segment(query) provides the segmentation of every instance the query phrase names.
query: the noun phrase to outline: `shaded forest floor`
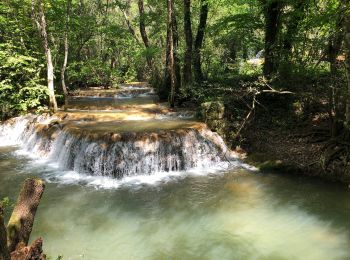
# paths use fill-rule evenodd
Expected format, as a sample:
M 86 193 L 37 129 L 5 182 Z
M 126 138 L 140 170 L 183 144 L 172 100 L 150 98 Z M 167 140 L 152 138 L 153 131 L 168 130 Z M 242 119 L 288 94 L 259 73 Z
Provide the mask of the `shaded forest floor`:
M 304 136 L 305 128 L 301 127 L 297 129 L 289 130 L 274 127 L 266 128 L 261 128 L 257 126 L 253 126 L 243 133 L 245 140 L 242 144 L 242 149 L 248 153 L 247 161 L 252 164 L 259 167 L 263 171 L 270 171 L 286 173 L 302 173 L 310 175 L 324 175 L 325 173 L 322 167 L 322 163 L 321 159 L 323 154 L 323 148 L 326 142 L 324 141 L 321 142 L 315 141 L 313 136 Z
M 305 174 L 313 176 L 320 176 L 332 180 L 350 182 L 348 168 L 350 146 L 343 140 L 342 131 L 332 136 L 332 130 L 331 105 L 329 101 L 330 90 L 344 83 L 339 78 L 335 79 L 326 74 L 323 75 L 299 76 L 284 77 L 283 80 L 273 80 L 268 82 L 258 77 L 234 78 L 223 81 L 217 81 L 207 88 L 208 92 L 203 95 L 209 97 L 220 97 L 219 99 L 225 106 L 225 115 L 220 126 L 213 129 L 222 135 L 231 146 L 239 151 L 247 154 L 247 162 L 258 167 L 263 171 L 283 173 L 292 173 Z

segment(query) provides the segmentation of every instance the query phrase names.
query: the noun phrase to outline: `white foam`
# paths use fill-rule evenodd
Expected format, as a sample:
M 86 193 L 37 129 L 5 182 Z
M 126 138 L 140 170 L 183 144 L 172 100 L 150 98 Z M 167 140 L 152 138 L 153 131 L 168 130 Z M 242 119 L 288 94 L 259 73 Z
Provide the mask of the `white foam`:
M 113 97 L 116 99 L 129 99 L 134 98 L 134 95 L 129 94 L 131 95 L 122 95 L 118 94 Z
M 91 186 L 97 189 L 116 189 L 124 187 L 128 187 L 137 188 L 144 185 L 155 186 L 170 182 L 175 182 L 188 177 L 215 175 L 221 175 L 231 170 L 239 168 L 245 168 L 245 165 L 237 162 L 233 164 L 225 163 L 221 163 L 209 168 L 195 168 L 185 171 L 181 171 L 159 172 L 148 175 L 127 176 L 120 179 L 104 176 L 95 176 L 82 174 L 75 171 L 66 171 L 60 168 L 58 164 L 54 162 L 40 158 L 34 159 L 33 157 L 30 167 L 45 167 L 49 169 L 43 176 L 45 180 L 50 183 L 68 184 L 75 185 L 82 185 Z
M 185 136 L 174 136 L 172 143 L 148 140 L 140 142 L 128 141 L 111 144 L 110 150 L 104 150 L 98 142 L 90 142 L 72 135 L 63 130 L 57 129 L 57 137 L 53 140 L 44 137 L 36 131 L 35 122 L 50 123 L 56 117 L 43 116 L 39 117 L 28 116 L 17 118 L 1 126 L 0 144 L 4 146 L 18 145 L 19 149 L 13 153 L 18 156 L 26 156 L 32 160 L 31 167 L 50 167 L 44 177 L 48 181 L 52 181 L 60 183 L 81 184 L 108 189 L 128 185 L 136 186 L 144 184 L 151 185 L 183 178 L 188 176 L 195 175 L 220 174 L 234 168 L 244 168 L 248 170 L 256 170 L 256 168 L 242 163 L 238 160 L 222 161 L 219 156 L 217 146 L 221 147 L 222 151 L 228 150 L 222 140 L 215 133 L 204 131 L 202 135 L 194 131 Z M 169 152 L 175 144 L 179 150 L 180 154 Z M 125 158 L 116 165 L 114 159 L 119 157 Z M 163 171 L 168 169 L 187 169 L 182 171 Z M 105 176 L 113 176 L 117 173 L 121 180 Z M 215 144 L 210 141 L 216 139 Z M 187 166 L 179 166 L 183 164 Z

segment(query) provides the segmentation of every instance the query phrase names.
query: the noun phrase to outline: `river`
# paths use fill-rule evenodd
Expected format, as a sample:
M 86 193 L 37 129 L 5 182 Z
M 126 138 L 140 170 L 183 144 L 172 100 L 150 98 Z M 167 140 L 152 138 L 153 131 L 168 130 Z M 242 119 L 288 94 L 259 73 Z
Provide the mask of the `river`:
M 10 142 L 0 147 L 0 198 L 8 196 L 13 203 L 16 199 L 21 184 L 26 178 L 36 176 L 46 181 L 46 188 L 36 216 L 33 232 L 30 238 L 44 237 L 44 252 L 53 259 L 60 255 L 65 259 L 318 259 L 350 259 L 350 205 L 349 201 L 350 189 L 342 184 L 325 182 L 321 180 L 298 175 L 274 174 L 262 174 L 237 160 L 226 163 L 205 164 L 198 168 L 161 172 L 153 174 L 131 174 L 127 172 L 120 178 L 78 172 L 73 169 L 65 169 L 49 157 L 32 153 L 30 149 Z

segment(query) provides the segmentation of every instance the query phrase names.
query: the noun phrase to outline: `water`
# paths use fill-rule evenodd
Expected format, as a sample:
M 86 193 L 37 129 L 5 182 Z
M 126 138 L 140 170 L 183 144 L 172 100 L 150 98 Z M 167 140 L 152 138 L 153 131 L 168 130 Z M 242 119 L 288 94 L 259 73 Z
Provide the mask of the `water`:
M 63 254 L 64 259 L 304 259 L 350 259 L 349 245 L 350 239 L 350 204 L 348 200 L 350 192 L 344 185 L 329 183 L 303 177 L 280 175 L 266 175 L 237 168 L 228 171 L 202 174 L 190 174 L 165 178 L 152 182 L 132 182 L 122 183 L 118 186 L 107 186 L 108 182 L 116 181 L 108 178 L 105 179 L 105 186 L 94 185 L 83 178 L 66 182 L 62 179 L 53 177 L 62 173 L 51 167 L 15 153 L 16 148 L 2 147 L 0 151 L 0 197 L 9 196 L 14 201 L 20 189 L 19 185 L 26 177 L 37 176 L 45 179 L 48 183 L 36 217 L 32 238 L 44 236 L 44 251 L 53 258 Z
M 202 123 L 180 120 L 172 120 L 168 121 L 158 120 L 125 121 L 120 122 L 114 121 L 88 121 L 67 119 L 67 117 L 63 120 L 57 117 L 28 115 L 28 116 L 16 118 L 9 122 L 0 126 L 0 142 L 7 144 L 18 144 L 22 147 L 19 153 L 43 159 L 48 163 L 54 164 L 63 171 L 71 170 L 80 174 L 96 176 L 107 176 L 121 179 L 126 177 L 142 175 L 157 175 L 162 172 L 175 172 L 193 169 L 204 169 L 214 167 L 222 163 L 228 158 L 232 159 L 235 155 L 228 150 L 221 137 L 207 129 Z
M 32 240 L 41 235 L 44 239 L 44 251 L 53 259 L 62 254 L 65 259 L 283 259 L 350 259 L 350 204 L 348 200 L 350 190 L 347 186 L 298 176 L 262 174 L 239 161 L 227 148 L 220 136 L 212 132 L 202 123 L 187 119 L 192 117 L 193 113 L 172 111 L 153 101 L 146 100 L 154 93 L 143 85 L 127 86 L 120 90 L 91 90 L 80 93 L 82 97 L 67 111 L 62 111 L 54 116 L 28 116 L 15 119 L 8 123 L 0 126 L 0 197 L 9 196 L 14 203 L 19 192 L 21 183 L 27 178 L 35 176 L 44 179 L 47 185 L 35 219 Z

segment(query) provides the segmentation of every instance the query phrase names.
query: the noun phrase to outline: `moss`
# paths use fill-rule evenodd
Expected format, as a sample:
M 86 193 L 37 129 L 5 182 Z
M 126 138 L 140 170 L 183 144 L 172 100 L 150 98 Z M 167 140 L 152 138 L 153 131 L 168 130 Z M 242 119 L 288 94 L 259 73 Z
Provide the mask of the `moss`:
M 21 227 L 21 218 L 18 216 L 13 212 L 7 226 L 8 238 L 9 238 L 8 240 L 12 241 L 18 231 Z
M 46 183 L 42 180 L 37 178 L 33 179 L 35 180 L 35 184 L 39 186 L 40 184 L 40 186 L 44 186 L 45 184 Z
M 268 172 L 289 173 L 295 173 L 300 171 L 300 170 L 296 165 L 292 165 L 288 164 L 281 160 L 275 159 L 271 156 L 265 153 L 252 153 L 247 156 L 246 161 L 248 163 L 256 167 L 262 172 Z
M 222 119 L 224 115 L 225 107 L 223 103 L 223 102 L 218 101 L 214 101 L 212 102 L 206 102 L 201 104 L 200 113 L 201 116 L 205 121 L 210 120 Z

